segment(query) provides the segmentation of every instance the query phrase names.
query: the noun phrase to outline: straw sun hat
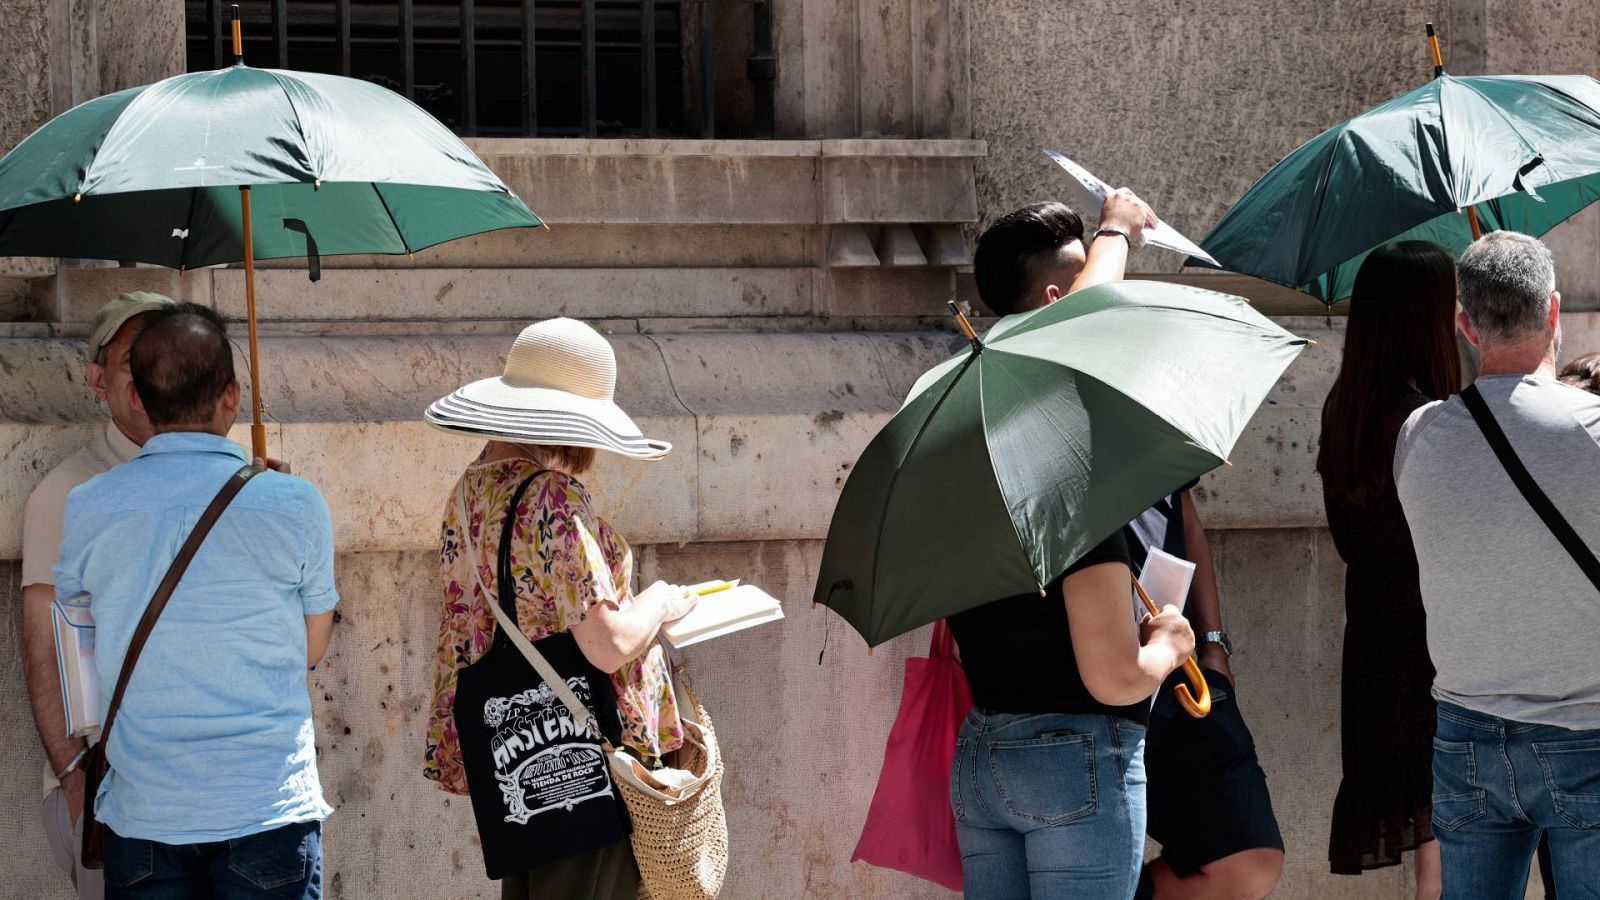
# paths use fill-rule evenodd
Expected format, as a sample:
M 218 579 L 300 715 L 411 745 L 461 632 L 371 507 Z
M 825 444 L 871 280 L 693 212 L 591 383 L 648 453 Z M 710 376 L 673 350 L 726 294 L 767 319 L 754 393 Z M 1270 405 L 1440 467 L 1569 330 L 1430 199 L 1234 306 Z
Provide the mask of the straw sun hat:
M 614 401 L 616 362 L 614 352 L 604 337 L 584 323 L 568 318 L 553 318 L 526 327 L 515 340 L 501 376 L 473 382 L 434 402 L 424 414 L 429 423 L 448 432 L 515 443 L 594 447 L 645 460 L 661 459 L 671 448 L 670 443 L 645 437 L 629 416 Z

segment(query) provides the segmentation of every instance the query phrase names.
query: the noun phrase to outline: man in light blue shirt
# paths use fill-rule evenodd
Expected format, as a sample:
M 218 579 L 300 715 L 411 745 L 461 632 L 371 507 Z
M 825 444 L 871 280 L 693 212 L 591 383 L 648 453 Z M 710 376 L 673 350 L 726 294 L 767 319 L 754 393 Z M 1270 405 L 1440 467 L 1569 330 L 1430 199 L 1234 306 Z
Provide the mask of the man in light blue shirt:
M 171 897 L 195 895 L 320 897 L 322 821 L 331 811 L 320 790 L 306 671 L 326 651 L 335 603 L 331 520 L 324 500 L 309 482 L 267 471 L 246 484 L 205 540 L 152 631 L 131 675 L 120 712 L 107 738 L 110 769 L 94 801 L 94 816 L 109 827 L 104 854 L 108 897 Z M 155 429 L 139 456 L 73 490 L 68 500 L 61 557 L 54 570 L 58 598 L 87 597 L 97 625 L 97 663 L 103 701 L 108 703 L 138 621 L 181 544 L 215 494 L 245 462 L 244 450 L 225 437 L 240 407 L 240 391 L 222 321 L 208 308 L 188 304 L 150 314 L 130 357 L 133 397 Z

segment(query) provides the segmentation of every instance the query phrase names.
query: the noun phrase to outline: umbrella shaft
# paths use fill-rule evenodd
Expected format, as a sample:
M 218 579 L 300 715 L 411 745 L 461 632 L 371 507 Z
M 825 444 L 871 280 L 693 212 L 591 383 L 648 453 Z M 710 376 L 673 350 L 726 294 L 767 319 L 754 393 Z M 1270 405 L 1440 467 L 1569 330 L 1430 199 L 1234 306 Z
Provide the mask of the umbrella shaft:
M 260 387 L 259 366 L 259 351 L 254 271 L 254 254 L 250 186 L 240 187 L 241 195 L 242 233 L 245 271 L 251 393 L 252 425 L 252 458 L 265 459 L 267 455 L 266 438 Z

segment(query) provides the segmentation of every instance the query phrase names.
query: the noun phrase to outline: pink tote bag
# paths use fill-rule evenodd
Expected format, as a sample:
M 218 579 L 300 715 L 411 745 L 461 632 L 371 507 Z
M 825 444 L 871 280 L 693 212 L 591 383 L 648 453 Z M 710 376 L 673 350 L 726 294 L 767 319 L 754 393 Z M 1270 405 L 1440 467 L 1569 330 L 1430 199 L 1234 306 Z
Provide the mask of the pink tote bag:
M 935 624 L 928 658 L 907 657 L 901 704 L 887 742 L 882 770 L 863 831 L 851 859 L 911 874 L 961 892 L 963 879 L 949 789 L 958 731 L 974 704 L 963 669 L 954 656 L 954 641 L 945 622 Z

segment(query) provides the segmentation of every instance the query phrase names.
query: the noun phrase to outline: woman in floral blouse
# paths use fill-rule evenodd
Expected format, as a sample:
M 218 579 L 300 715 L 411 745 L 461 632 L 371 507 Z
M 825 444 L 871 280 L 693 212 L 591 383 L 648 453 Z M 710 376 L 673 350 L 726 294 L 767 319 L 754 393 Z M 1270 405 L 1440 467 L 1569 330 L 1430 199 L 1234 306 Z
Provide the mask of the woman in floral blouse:
M 694 603 L 680 588 L 658 582 L 637 595 L 631 591 L 633 560 L 628 544 L 595 512 L 589 492 L 578 479 L 592 467 L 599 447 L 636 458 L 657 459 L 671 446 L 644 438 L 611 399 L 615 378 L 615 360 L 605 339 L 581 322 L 559 318 L 529 326 L 518 339 L 501 377 L 470 384 L 429 407 L 427 421 L 448 431 L 493 438 L 462 475 L 444 508 L 441 560 L 443 598 L 424 774 L 451 793 L 469 793 L 454 713 L 458 673 L 486 655 L 497 631 L 494 613 L 497 554 L 510 503 L 519 485 L 533 476 L 511 523 L 511 561 L 518 625 L 530 642 L 570 631 L 584 657 L 612 680 L 624 745 L 649 764 L 682 745 L 683 734 L 666 661 L 656 638 L 661 625 L 685 614 Z M 632 897 L 637 893 L 638 873 L 627 841 L 617 846 L 562 860 L 502 880 L 503 898 L 578 896 Z

